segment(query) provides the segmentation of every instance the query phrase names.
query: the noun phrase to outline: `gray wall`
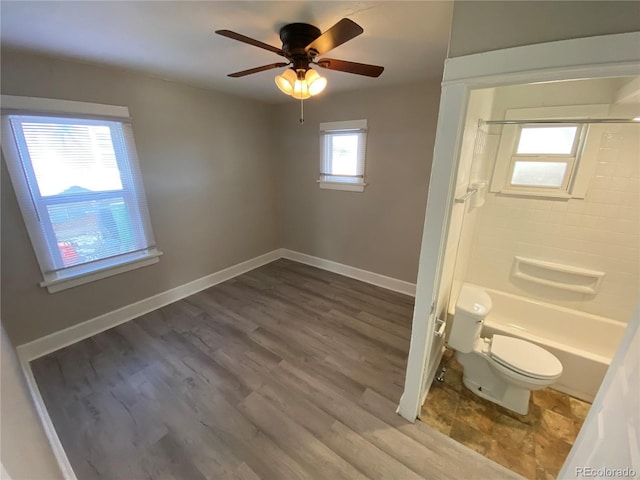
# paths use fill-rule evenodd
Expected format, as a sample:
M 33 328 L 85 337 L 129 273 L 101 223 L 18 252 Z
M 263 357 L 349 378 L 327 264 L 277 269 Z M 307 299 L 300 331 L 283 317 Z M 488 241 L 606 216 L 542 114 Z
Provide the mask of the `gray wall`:
M 0 442 L 3 446 L 0 450 L 0 459 L 2 465 L 12 480 L 33 479 L 57 480 L 63 478 L 31 399 L 15 350 L 11 344 L 2 325 L 0 355 L 1 353 L 0 412 L 2 420 L 2 427 L 0 431 Z
M 157 264 L 53 294 L 38 286 L 40 273 L 3 160 L 1 164 L 1 189 L 2 319 L 14 345 L 22 344 L 183 284 L 279 247 L 284 247 L 415 283 L 440 93 L 439 81 L 324 96 L 306 102 L 306 124 L 298 125 L 299 103 L 291 101 L 275 106 L 114 69 L 60 60 L 16 51 L 2 51 L 2 93 L 73 100 L 128 106 L 132 117 L 144 183 L 157 245 L 165 253 Z M 369 186 L 361 193 L 321 190 L 317 185 L 319 158 L 319 122 L 367 118 L 369 123 L 366 175 Z
M 9 51 L 2 51 L 2 94 L 43 97 L 128 106 L 132 117 L 144 183 L 157 245 L 164 254 L 157 264 L 53 294 L 38 286 L 41 276 L 3 160 L 1 192 L 2 317 L 13 344 L 21 344 L 186 283 L 277 248 L 276 206 L 272 144 L 272 107 L 258 102 L 117 70 Z
M 433 80 L 413 85 L 377 88 L 311 99 L 305 102 L 305 123 L 301 126 L 298 122 L 300 106 L 298 102 L 290 102 L 277 107 L 277 122 L 281 127 L 279 135 L 278 215 L 282 247 L 411 282 L 416 281 L 420 247 L 440 95 L 439 81 Z M 368 185 L 363 193 L 319 189 L 317 182 L 319 171 L 319 122 L 368 119 L 366 181 Z
M 575 38 L 640 31 L 640 2 L 636 1 L 455 1 L 454 7 L 448 58 L 518 46 Z

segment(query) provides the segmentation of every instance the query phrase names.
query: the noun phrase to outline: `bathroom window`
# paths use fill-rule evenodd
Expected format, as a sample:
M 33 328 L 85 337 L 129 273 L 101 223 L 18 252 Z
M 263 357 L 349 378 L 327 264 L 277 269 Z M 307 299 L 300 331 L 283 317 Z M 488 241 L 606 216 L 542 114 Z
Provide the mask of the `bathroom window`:
M 362 192 L 366 185 L 364 181 L 367 125 L 367 120 L 357 120 L 355 121 L 329 122 L 320 124 L 320 177 L 318 181 L 320 188 Z
M 573 105 L 508 109 L 503 112 L 505 121 L 517 121 L 517 123 L 508 123 L 500 127 L 494 166 L 489 191 L 509 195 L 566 199 L 575 198 L 585 198 L 589 182 L 595 171 L 597 164 L 597 142 L 586 142 L 589 137 L 597 138 L 599 134 L 598 125 L 589 125 L 580 121 L 567 121 L 554 119 L 580 119 L 607 117 L 610 106 L 603 104 L 593 105 Z
M 582 126 L 577 124 L 526 124 L 519 127 L 517 135 L 517 140 L 511 160 L 506 185 L 506 190 L 538 191 L 542 190 L 568 193 L 570 181 L 575 168 L 582 130 Z

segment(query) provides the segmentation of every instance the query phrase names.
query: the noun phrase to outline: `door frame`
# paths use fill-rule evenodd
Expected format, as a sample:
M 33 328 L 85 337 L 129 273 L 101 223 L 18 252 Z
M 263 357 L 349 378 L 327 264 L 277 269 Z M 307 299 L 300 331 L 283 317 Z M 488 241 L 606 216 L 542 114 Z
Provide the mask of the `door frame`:
M 640 75 L 640 32 L 627 33 L 567 40 L 517 47 L 447 59 L 445 63 L 441 96 L 419 264 L 410 348 L 405 379 L 405 388 L 396 412 L 413 423 L 418 416 L 428 385 L 422 385 L 431 355 L 438 353 L 429 351 L 435 334 L 437 310 L 436 306 L 443 265 L 463 133 L 469 95 L 475 89 L 541 82 Z

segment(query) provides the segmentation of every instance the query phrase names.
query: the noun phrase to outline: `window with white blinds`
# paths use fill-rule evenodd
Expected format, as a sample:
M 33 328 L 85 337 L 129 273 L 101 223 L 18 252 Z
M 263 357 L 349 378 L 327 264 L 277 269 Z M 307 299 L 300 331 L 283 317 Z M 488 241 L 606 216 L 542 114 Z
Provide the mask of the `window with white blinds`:
M 140 174 L 132 129 L 128 118 L 95 115 L 74 115 L 68 112 L 36 112 L 4 109 L 5 103 L 3 97 L 2 134 L 2 147 L 10 174 L 44 279 L 41 284 L 52 292 L 156 262 L 160 253 L 156 249 Z
M 321 188 L 327 188 L 362 192 L 367 184 L 364 182 L 366 146 L 367 120 L 357 120 L 353 121 L 329 122 L 320 124 L 320 176 L 319 183 Z

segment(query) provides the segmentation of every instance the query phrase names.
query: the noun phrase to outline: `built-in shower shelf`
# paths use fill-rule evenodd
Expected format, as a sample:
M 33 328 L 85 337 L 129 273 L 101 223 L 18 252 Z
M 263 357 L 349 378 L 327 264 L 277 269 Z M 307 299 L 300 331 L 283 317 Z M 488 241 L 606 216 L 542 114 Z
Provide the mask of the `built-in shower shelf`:
M 605 273 L 598 271 L 546 261 L 528 258 L 519 256 L 515 256 L 512 275 L 516 278 L 551 287 L 574 292 L 590 294 L 594 294 L 598 292 Z

